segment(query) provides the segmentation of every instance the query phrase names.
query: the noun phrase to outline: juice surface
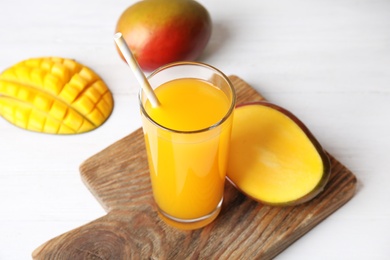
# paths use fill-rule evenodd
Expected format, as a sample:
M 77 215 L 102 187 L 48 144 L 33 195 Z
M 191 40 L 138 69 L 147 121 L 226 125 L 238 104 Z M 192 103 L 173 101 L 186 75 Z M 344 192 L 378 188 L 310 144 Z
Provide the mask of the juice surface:
M 222 199 L 226 170 L 228 146 L 230 137 L 231 119 L 226 120 L 224 124 L 207 131 L 188 134 L 169 132 L 156 126 L 143 116 L 145 137 L 154 196 L 156 202 L 160 210 L 173 217 L 183 219 L 193 219 L 205 216 L 215 210 Z M 171 81 L 158 87 L 155 92 L 162 106 L 158 108 L 153 108 L 147 103 L 145 107 L 147 112 L 156 122 L 168 128 L 183 131 L 192 131 L 207 128 L 219 122 L 227 113 L 230 106 L 230 102 L 224 93 L 209 83 L 194 79 L 181 79 Z
M 201 80 L 185 78 L 168 82 L 158 87 L 155 91 L 161 104 L 160 107 L 152 109 L 148 101 L 146 105 L 146 110 L 152 119 L 164 127 L 181 131 L 192 131 L 207 128 L 215 124 L 225 116 L 229 108 L 229 100 L 223 92 L 209 83 Z

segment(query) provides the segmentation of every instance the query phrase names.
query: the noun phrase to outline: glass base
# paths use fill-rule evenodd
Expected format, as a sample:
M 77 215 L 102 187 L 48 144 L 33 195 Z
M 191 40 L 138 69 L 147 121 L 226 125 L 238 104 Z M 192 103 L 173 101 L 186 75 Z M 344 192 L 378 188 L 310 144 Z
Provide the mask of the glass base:
M 168 214 L 162 210 L 157 206 L 158 212 L 158 214 L 163 221 L 169 225 L 174 227 L 177 228 L 185 230 L 192 230 L 201 228 L 209 224 L 215 220 L 219 214 L 221 210 L 223 199 L 224 198 L 222 198 L 218 205 L 216 209 L 209 214 L 208 215 L 193 219 L 182 219 L 174 217 Z

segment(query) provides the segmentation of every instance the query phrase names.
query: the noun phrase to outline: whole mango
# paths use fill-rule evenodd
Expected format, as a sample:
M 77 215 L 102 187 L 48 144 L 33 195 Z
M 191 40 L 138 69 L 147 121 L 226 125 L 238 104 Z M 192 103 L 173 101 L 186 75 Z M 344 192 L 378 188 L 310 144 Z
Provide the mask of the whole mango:
M 132 51 L 141 68 L 146 71 L 151 71 L 161 66 L 171 62 L 186 60 L 194 60 L 198 58 L 206 46 L 210 38 L 212 29 L 212 24 L 210 16 L 207 10 L 199 3 L 193 0 L 143 0 L 127 8 L 120 17 L 117 23 L 115 32 L 121 32 L 127 44 Z

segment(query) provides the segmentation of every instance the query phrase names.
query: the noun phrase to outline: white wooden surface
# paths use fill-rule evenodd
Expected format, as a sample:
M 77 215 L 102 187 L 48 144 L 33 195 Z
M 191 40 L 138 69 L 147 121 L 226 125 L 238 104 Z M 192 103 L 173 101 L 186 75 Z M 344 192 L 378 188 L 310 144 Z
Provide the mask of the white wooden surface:
M 327 150 L 356 175 L 359 181 L 357 193 L 351 201 L 279 255 L 278 259 L 390 259 L 390 175 L 389 171 L 390 131 L 390 0 L 322 0 L 316 1 L 300 0 L 260 1 L 244 0 L 237 1 L 200 0 L 209 11 L 215 24 L 211 41 L 200 60 L 216 66 L 226 73 L 240 76 L 272 101 L 289 109 L 304 121 Z M 114 94 L 115 108 L 109 120 L 97 130 L 82 135 L 58 136 L 34 133 L 18 129 L 0 117 L 0 259 L 30 259 L 32 250 L 47 240 L 106 214 L 81 181 L 77 167 L 86 159 L 140 127 L 140 121 L 136 96 L 138 86 L 130 70 L 119 58 L 114 48 L 113 35 L 116 22 L 123 10 L 135 1 L 131 0 L 108 1 L 76 0 L 61 1 L 45 0 L 26 1 L 1 0 L 0 31 L 0 71 L 24 59 L 41 56 L 61 56 L 75 59 L 93 69 L 102 76 Z

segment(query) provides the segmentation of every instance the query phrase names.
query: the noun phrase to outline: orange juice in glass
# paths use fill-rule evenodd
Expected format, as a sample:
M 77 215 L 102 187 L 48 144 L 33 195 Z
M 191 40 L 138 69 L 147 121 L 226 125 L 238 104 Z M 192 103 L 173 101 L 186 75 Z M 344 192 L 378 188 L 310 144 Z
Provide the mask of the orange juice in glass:
M 169 224 L 182 229 L 193 229 L 202 227 L 213 221 L 218 215 L 222 205 L 228 153 L 233 114 L 235 103 L 235 91 L 229 80 L 222 72 L 206 64 L 194 62 L 181 62 L 168 65 L 157 70 L 150 75 L 148 79 L 162 105 L 156 108 L 152 107 L 145 94 L 140 91 L 140 105 L 153 194 L 160 217 Z

